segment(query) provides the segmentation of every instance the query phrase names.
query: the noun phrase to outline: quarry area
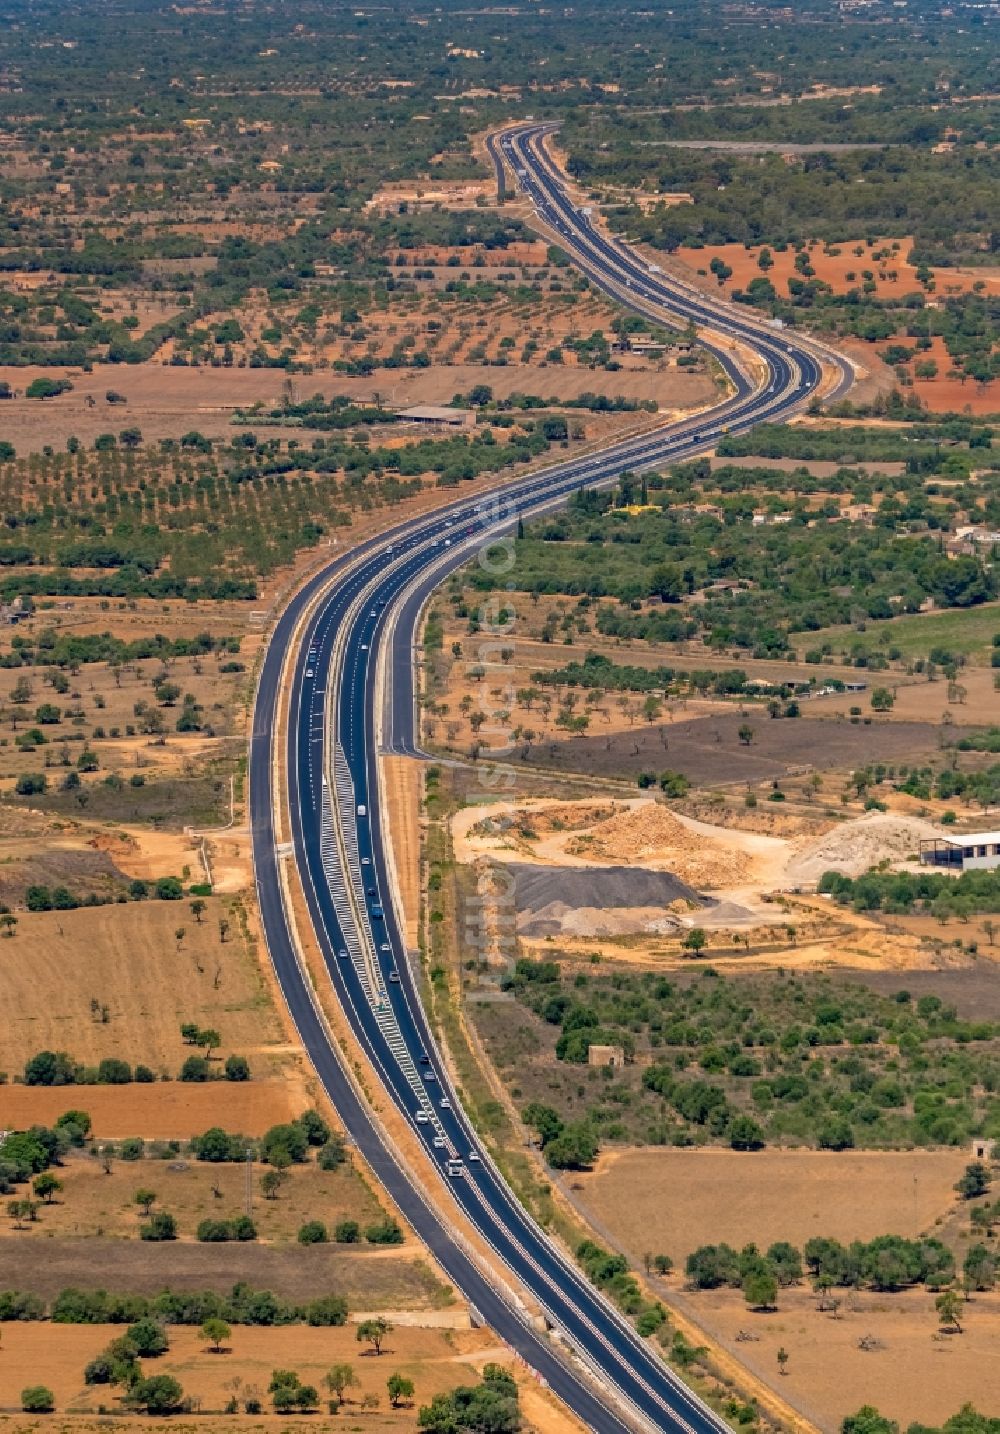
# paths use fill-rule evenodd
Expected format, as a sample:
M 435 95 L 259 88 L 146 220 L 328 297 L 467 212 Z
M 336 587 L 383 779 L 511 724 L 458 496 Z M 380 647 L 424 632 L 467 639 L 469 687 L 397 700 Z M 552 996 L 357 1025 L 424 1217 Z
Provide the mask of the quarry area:
M 406 4 L 31 0 L 0 29 L 0 1197 L 0 1434 L 192 1434 L 207 1424 L 239 1434 L 577 1434 L 612 1428 L 617 1394 L 650 1429 L 693 1425 L 745 1434 L 1000 1434 L 1000 185 L 995 0 L 817 0 L 804 9 L 712 0 L 688 7 Z
M 710 937 L 713 959 L 730 951 L 731 959 L 800 964 L 838 959 L 829 943 L 843 935 L 844 916 L 815 894 L 815 886 L 826 871 L 857 878 L 876 866 L 919 872 L 919 844 L 942 833 L 930 821 L 904 814 L 872 813 L 837 821 L 820 814 L 770 818 L 768 826 L 792 831 L 786 836 L 707 823 L 675 810 L 661 800 L 643 797 L 624 799 L 535 799 L 461 811 L 452 819 L 455 858 L 479 870 L 500 862 L 513 876 L 519 938 L 527 950 L 557 939 L 578 950 L 596 939 L 626 960 L 685 961 L 693 952 L 682 943 L 696 927 Z M 917 943 L 902 933 L 881 956 L 902 965 L 919 963 Z

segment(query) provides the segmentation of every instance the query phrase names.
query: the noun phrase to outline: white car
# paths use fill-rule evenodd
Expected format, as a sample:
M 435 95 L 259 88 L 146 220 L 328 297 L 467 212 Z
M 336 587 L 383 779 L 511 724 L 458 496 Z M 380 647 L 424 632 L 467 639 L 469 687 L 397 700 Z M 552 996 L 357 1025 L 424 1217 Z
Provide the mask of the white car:
M 448 1096 L 443 1096 L 439 1103 L 441 1109 L 451 1109 L 451 1103 Z
M 424 1124 L 428 1123 L 429 1119 L 428 1113 L 425 1110 L 421 1109 L 416 1112 L 415 1118 L 417 1123 Z

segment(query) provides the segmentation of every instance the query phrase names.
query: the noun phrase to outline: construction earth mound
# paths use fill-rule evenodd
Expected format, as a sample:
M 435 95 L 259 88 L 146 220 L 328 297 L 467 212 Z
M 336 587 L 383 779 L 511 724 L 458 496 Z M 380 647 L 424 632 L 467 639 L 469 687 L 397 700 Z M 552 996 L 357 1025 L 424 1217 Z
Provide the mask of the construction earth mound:
M 849 877 L 860 876 L 886 860 L 893 865 L 918 857 L 920 840 L 940 836 L 938 828 L 920 818 L 873 813 L 832 828 L 813 841 L 800 847 L 786 867 L 786 880 L 797 885 L 814 885 L 826 871 L 835 870 Z
M 700 887 L 714 888 L 738 886 L 747 881 L 751 863 L 744 853 L 702 834 L 697 834 L 659 803 L 648 801 L 633 804 L 614 813 L 568 841 L 564 847 L 567 855 L 594 861 L 632 861 L 667 866 L 682 881 Z M 636 899 L 631 905 L 645 904 Z

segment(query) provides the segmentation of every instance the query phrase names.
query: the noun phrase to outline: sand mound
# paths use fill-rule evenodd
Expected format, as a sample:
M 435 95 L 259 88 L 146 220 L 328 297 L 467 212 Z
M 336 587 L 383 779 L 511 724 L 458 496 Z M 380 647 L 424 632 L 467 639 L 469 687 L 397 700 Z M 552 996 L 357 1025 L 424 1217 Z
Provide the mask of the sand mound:
M 606 909 L 593 906 L 571 908 L 562 902 L 553 902 L 536 913 L 528 913 L 517 921 L 521 936 L 538 939 L 545 936 L 610 938 L 647 933 L 663 918 L 659 908 L 631 908 Z M 673 929 L 677 922 L 669 922 Z
M 827 870 L 835 870 L 851 877 L 860 876 L 883 861 L 900 862 L 917 853 L 920 840 L 941 835 L 932 824 L 914 817 L 874 813 L 865 817 L 839 824 L 800 849 L 787 865 L 786 876 L 791 883 L 815 883 Z
M 520 814 L 521 820 L 541 835 L 547 835 L 566 830 L 577 830 L 607 819 L 624 808 L 614 800 L 594 803 L 574 802 L 548 805 L 543 808 L 524 808 Z
M 696 917 L 697 924 L 706 928 L 715 930 L 727 927 L 741 927 L 785 923 L 788 918 L 781 912 L 770 912 L 762 913 L 732 901 L 724 901 L 718 903 Z
M 617 802 L 590 802 L 550 803 L 542 807 L 527 806 L 486 816 L 469 829 L 469 836 L 481 838 L 498 838 L 529 843 L 559 832 L 580 830 L 606 820 L 623 808 Z
M 701 888 L 739 885 L 748 879 L 750 864 L 747 855 L 690 830 L 661 804 L 650 801 L 616 813 L 565 844 L 567 854 L 585 857 L 592 860 L 657 862 L 666 865 L 683 881 Z

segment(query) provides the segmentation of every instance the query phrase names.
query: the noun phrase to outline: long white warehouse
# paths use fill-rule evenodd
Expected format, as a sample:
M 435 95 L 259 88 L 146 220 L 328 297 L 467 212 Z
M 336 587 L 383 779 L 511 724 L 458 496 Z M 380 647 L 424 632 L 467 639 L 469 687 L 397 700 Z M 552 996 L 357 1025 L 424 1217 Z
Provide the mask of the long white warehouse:
M 920 858 L 923 863 L 961 871 L 980 870 L 992 870 L 1000 868 L 1000 830 L 957 833 L 953 836 L 944 835 L 920 842 Z

